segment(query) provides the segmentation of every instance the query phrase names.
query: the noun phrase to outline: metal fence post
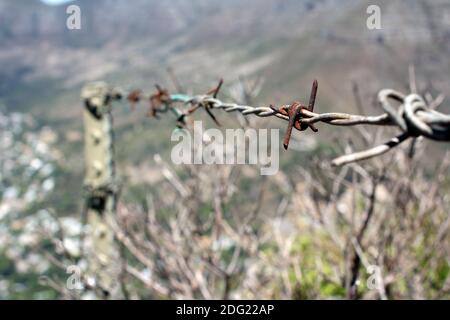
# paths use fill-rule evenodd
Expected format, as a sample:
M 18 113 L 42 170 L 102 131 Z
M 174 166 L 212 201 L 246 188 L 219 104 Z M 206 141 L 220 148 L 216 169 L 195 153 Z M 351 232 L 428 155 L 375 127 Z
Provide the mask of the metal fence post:
M 113 140 L 111 106 L 111 102 L 114 98 L 107 84 L 103 82 L 95 82 L 87 85 L 82 89 L 81 95 L 84 103 L 83 114 L 85 130 L 85 176 L 84 185 L 86 193 L 86 217 L 87 227 L 84 246 L 87 260 L 87 278 L 95 283 L 95 291 L 96 297 L 104 299 L 117 298 L 120 291 L 117 282 L 118 268 L 118 249 L 114 239 L 114 233 L 110 226 L 110 221 L 115 215 L 119 186 L 116 179 L 113 152 Z

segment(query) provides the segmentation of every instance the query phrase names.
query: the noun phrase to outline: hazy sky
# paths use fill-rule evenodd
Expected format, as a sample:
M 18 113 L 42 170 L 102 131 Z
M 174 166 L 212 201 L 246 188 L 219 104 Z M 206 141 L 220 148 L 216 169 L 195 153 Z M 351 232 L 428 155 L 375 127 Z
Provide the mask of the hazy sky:
M 51 4 L 52 5 L 64 3 L 70 2 L 73 0 L 40 0 L 43 2 L 47 4 Z

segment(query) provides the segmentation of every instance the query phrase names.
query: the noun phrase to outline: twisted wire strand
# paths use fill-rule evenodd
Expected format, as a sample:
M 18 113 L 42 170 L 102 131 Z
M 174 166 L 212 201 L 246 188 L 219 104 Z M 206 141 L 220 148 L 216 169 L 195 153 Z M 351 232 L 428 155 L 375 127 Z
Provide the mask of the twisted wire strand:
M 450 141 L 450 116 L 439 112 L 428 107 L 424 99 L 420 95 L 413 93 L 407 95 L 391 89 L 383 89 L 378 94 L 378 100 L 385 113 L 374 116 L 368 116 L 334 112 L 320 114 L 303 108 L 299 110 L 300 115 L 297 121 L 301 124 L 313 124 L 321 122 L 329 125 L 340 126 L 370 125 L 381 126 L 396 126 L 403 132 L 382 144 L 366 150 L 341 156 L 333 160 L 331 164 L 335 166 L 339 166 L 353 162 L 369 159 L 383 154 L 396 147 L 409 138 L 422 136 L 437 141 Z M 288 116 L 270 107 L 241 105 L 236 103 L 226 103 L 210 94 L 198 95 L 170 94 L 170 101 L 161 109 L 156 110 L 161 113 L 170 110 L 182 118 L 190 114 L 173 106 L 176 102 L 188 105 L 192 105 L 194 110 L 202 107 L 206 109 L 218 109 L 228 112 L 239 112 L 244 115 L 254 115 L 260 117 L 269 117 L 274 116 L 289 122 Z M 151 99 L 151 95 L 142 94 L 140 99 Z M 390 101 L 396 101 L 400 106 L 394 107 Z M 279 107 L 289 107 L 289 105 Z

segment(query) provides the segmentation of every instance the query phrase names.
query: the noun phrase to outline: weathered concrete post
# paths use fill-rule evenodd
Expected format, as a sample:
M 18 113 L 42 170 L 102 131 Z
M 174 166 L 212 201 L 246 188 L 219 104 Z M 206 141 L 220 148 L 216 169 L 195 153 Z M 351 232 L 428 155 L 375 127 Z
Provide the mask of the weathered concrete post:
M 87 85 L 83 88 L 81 94 L 84 104 L 83 114 L 85 129 L 85 177 L 84 184 L 86 192 L 86 200 L 87 228 L 84 246 L 88 264 L 87 271 L 87 278 L 95 283 L 95 287 L 101 289 L 95 291 L 96 297 L 101 299 L 118 298 L 120 290 L 117 282 L 118 266 L 118 251 L 114 239 L 114 234 L 110 227 L 110 221 L 115 215 L 117 198 L 119 189 L 115 173 L 113 150 L 113 140 L 111 106 L 111 101 L 116 98 L 106 83 L 96 82 Z

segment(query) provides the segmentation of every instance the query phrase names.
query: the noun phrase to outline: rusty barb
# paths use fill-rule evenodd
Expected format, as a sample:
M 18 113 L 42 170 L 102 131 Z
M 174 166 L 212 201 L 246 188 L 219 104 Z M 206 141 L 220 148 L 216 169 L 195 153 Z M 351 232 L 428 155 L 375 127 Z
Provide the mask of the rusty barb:
M 294 101 L 291 105 L 278 107 L 278 109 L 271 105 L 270 104 L 270 108 L 275 112 L 287 116 L 289 120 L 288 126 L 284 138 L 283 145 L 286 151 L 288 149 L 289 143 L 291 136 L 293 127 L 300 131 L 304 131 L 309 128 L 314 132 L 318 132 L 318 129 L 312 124 L 302 123 L 301 120 L 303 116 L 302 110 L 306 110 L 313 113 L 318 87 L 318 83 L 315 79 L 312 86 L 311 93 L 309 103 L 307 107 L 300 103 L 301 102 Z
M 283 105 L 277 108 L 272 105 L 256 107 L 223 102 L 217 98 L 224 81 L 220 79 L 219 84 L 205 94 L 197 95 L 188 95 L 183 93 L 169 94 L 168 90 L 156 85 L 156 92 L 147 95 L 140 89 L 131 91 L 128 95 L 121 94 L 120 97 L 126 97 L 133 111 L 140 101 L 147 100 L 151 106 L 147 115 L 157 118 L 158 114 L 172 111 L 177 119 L 177 127 L 186 127 L 186 118 L 199 109 L 204 109 L 216 124 L 221 125 L 213 113 L 213 109 L 221 109 L 227 112 L 239 112 L 244 116 L 252 114 L 261 117 L 268 117 L 273 116 L 288 121 L 283 143 L 285 149 L 288 149 L 293 129 L 304 131 L 310 128 L 314 133 L 319 130 L 313 125 L 318 122 L 336 126 L 372 125 L 379 126 L 395 126 L 401 131 L 399 135 L 380 145 L 367 150 L 342 156 L 332 161 L 331 165 L 338 166 L 375 157 L 387 152 L 409 138 L 422 136 L 429 139 L 440 141 L 450 141 L 450 116 L 434 110 L 438 103 L 431 101 L 426 102 L 423 97 L 414 92 L 406 95 L 391 89 L 381 90 L 378 95 L 378 100 L 385 113 L 375 116 L 367 116 L 333 112 L 320 114 L 314 111 L 318 86 L 317 80 L 313 81 L 309 102 L 307 106 L 299 102 L 295 101 L 288 105 Z M 398 107 L 391 106 L 392 101 L 398 102 Z M 179 105 L 190 106 L 187 110 Z M 122 92 L 119 88 L 113 92 Z
M 126 96 L 132 111 L 133 110 L 134 112 L 136 104 L 143 100 L 147 99 L 149 102 L 149 110 L 147 114 L 148 117 L 153 117 L 158 118 L 158 112 L 166 112 L 167 108 L 171 101 L 170 96 L 167 90 L 162 88 L 156 83 L 156 92 L 152 94 L 146 98 L 141 89 L 133 90 Z M 161 110 L 161 105 L 163 107 Z
M 211 110 L 214 106 L 209 101 L 201 99 L 197 100 L 193 99 L 193 100 L 189 102 L 194 105 L 188 110 L 187 114 L 189 115 L 193 113 L 198 109 L 203 107 L 207 113 L 212 119 L 219 127 L 221 126 L 214 114 L 213 114 Z M 208 91 L 205 96 L 212 96 L 215 100 L 223 84 L 223 79 L 220 79 L 218 85 L 214 88 Z

